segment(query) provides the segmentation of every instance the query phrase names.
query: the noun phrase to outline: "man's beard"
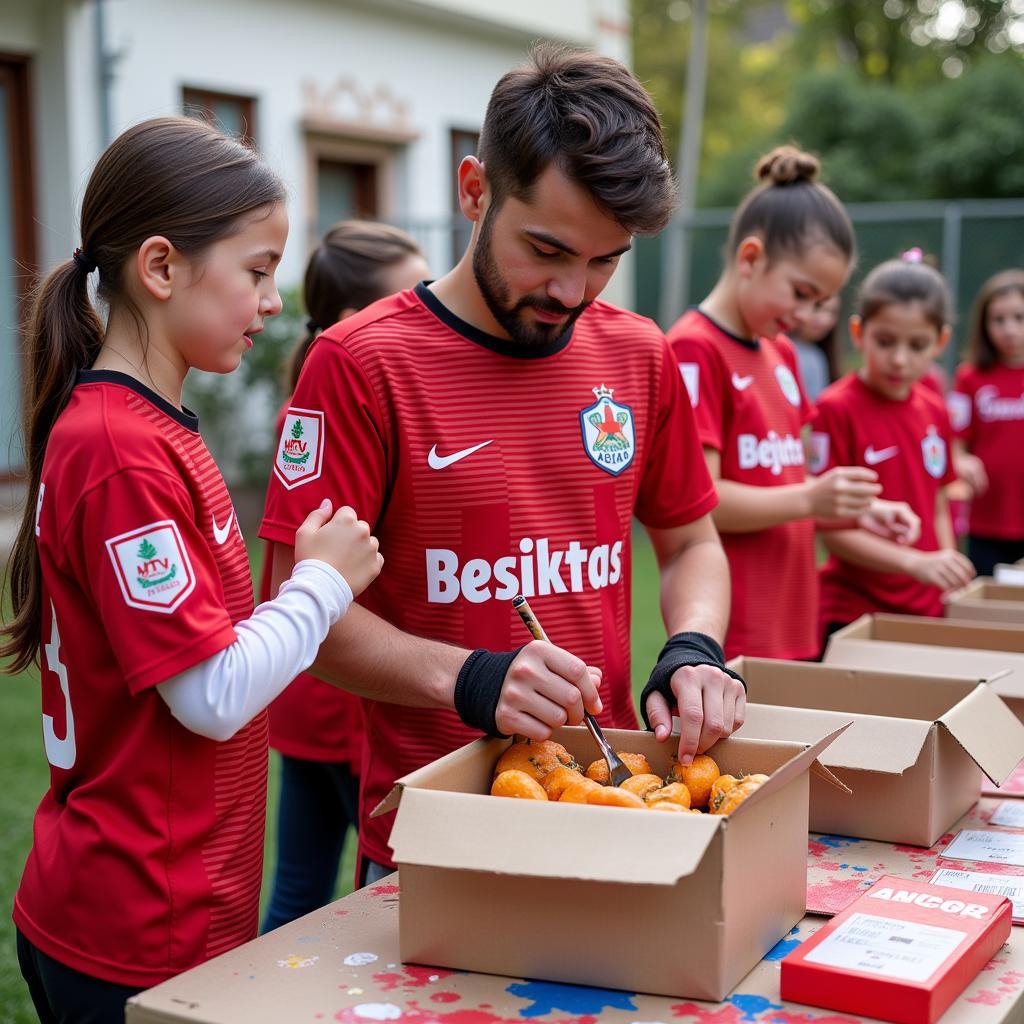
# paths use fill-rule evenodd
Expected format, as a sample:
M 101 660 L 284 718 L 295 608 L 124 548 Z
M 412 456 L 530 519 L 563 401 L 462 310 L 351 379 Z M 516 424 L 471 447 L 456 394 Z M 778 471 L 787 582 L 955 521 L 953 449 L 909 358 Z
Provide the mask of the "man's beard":
M 558 340 L 591 303 L 587 301 L 571 309 L 545 296 L 527 296 L 510 305 L 508 286 L 502 277 L 492 250 L 492 215 L 498 210 L 492 205 L 485 214 L 473 254 L 472 267 L 476 283 L 492 315 L 513 341 L 526 346 L 545 346 Z M 562 324 L 548 324 L 527 321 L 525 311 L 531 308 L 568 317 Z

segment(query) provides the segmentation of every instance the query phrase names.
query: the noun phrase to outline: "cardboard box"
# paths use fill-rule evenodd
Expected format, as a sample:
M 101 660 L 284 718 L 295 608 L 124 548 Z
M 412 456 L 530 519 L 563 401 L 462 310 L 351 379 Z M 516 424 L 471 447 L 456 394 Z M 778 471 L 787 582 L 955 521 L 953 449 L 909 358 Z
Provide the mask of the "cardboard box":
M 988 686 L 977 682 L 777 660 L 738 658 L 729 663 L 748 684 L 747 718 L 737 736 L 807 741 L 849 720 L 854 724 L 819 756 L 819 760 L 853 792 L 845 793 L 815 777 L 811 778 L 809 823 L 811 831 L 929 847 L 980 798 L 983 771 L 996 785 L 1005 780 L 1024 755 L 1024 726 Z
M 1011 936 L 1011 903 L 1005 897 L 974 893 L 887 874 L 781 962 L 781 998 L 859 1014 L 902 1024 L 933 1024 Z
M 1006 583 L 997 583 L 992 577 L 979 577 L 950 597 L 945 607 L 945 617 L 962 620 L 979 620 L 985 622 L 1001 622 L 1020 625 L 1024 625 L 1024 587 Z
M 726 774 L 763 772 L 771 777 L 730 816 L 658 814 L 646 811 L 495 798 L 488 794 L 494 764 L 511 741 L 479 740 L 402 779 L 377 812 L 398 808 L 390 840 L 401 877 L 400 949 L 402 961 L 471 971 L 694 998 L 721 1000 L 803 916 L 806 897 L 808 776 L 816 757 L 841 731 L 832 726 L 811 744 L 727 738 L 710 751 Z M 656 772 L 667 773 L 674 743 L 659 744 L 650 733 L 607 730 L 613 748 L 644 753 Z M 581 762 L 594 759 L 595 747 L 585 728 L 564 728 L 553 735 Z
M 877 614 L 862 617 L 831 636 L 824 658 L 824 664 L 855 668 L 863 668 L 987 682 L 1019 718 L 1024 722 L 1024 628 L 1002 623 L 980 623 L 902 615 Z

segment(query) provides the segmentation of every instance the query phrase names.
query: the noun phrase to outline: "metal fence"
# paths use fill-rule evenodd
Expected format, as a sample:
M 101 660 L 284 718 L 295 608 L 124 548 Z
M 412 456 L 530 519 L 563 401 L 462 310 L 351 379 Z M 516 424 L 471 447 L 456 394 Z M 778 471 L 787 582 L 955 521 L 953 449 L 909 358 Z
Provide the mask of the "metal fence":
M 916 245 L 936 259 L 949 284 L 957 316 L 953 339 L 944 361 L 949 368 L 958 362 L 971 305 L 980 285 L 992 274 L 1010 267 L 1024 267 L 1024 199 L 850 204 L 846 207 L 855 226 L 859 253 L 858 264 L 844 293 L 846 313 L 861 279 L 874 266 Z M 719 275 L 732 209 L 700 209 L 685 221 L 677 218 L 661 236 L 637 241 L 636 310 L 657 320 L 676 318 L 663 315 L 662 264 L 669 232 L 683 232 L 683 244 L 691 245 L 688 278 L 676 296 L 667 297 L 676 315 L 708 294 Z

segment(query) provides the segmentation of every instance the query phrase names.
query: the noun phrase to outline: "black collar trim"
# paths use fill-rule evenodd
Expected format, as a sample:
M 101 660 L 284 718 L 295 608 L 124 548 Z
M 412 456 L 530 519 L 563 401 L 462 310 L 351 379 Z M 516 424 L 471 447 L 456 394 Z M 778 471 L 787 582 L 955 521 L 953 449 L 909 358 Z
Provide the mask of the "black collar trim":
M 86 369 L 79 371 L 77 384 L 86 384 L 105 383 L 123 386 L 133 391 L 168 416 L 192 432 L 199 433 L 199 421 L 198 416 L 186 408 L 179 409 L 135 378 L 119 371 Z
M 720 332 L 732 340 L 753 351 L 758 351 L 760 347 L 760 343 L 758 339 L 749 339 L 736 334 L 724 326 L 699 306 L 694 306 L 690 308 L 702 316 L 716 328 Z
M 429 282 L 420 282 L 414 289 L 416 295 L 429 311 L 451 329 L 468 340 L 501 355 L 518 359 L 529 359 L 549 357 L 563 350 L 570 342 L 573 331 L 573 324 L 557 340 L 542 346 L 524 345 L 508 339 L 499 338 L 479 329 L 460 318 L 447 308 L 427 286 Z

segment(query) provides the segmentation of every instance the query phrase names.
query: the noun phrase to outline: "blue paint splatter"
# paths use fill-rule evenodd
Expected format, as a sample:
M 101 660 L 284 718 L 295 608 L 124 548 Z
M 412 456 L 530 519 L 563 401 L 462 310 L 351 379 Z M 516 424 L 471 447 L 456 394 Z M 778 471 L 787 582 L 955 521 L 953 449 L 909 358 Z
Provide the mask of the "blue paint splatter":
M 758 1021 L 758 1015 L 768 1010 L 783 1010 L 783 1005 L 773 1003 L 766 997 L 748 994 L 738 994 L 729 997 L 727 1001 L 735 1006 L 742 1014 L 741 1021 Z
M 633 1002 L 634 994 L 626 992 L 581 986 L 557 984 L 539 981 L 529 981 L 512 984 L 505 990 L 515 996 L 532 1001 L 533 1005 L 520 1010 L 520 1016 L 530 1018 L 544 1016 L 558 1010 L 575 1015 L 600 1015 L 606 1007 L 615 1009 L 636 1011 L 637 1007 Z
M 786 939 L 781 940 L 766 953 L 764 959 L 772 961 L 781 960 L 790 952 L 802 943 L 803 939 Z
M 813 839 L 828 847 L 837 849 L 847 846 L 861 845 L 862 840 L 852 837 L 833 835 L 815 835 Z
M 856 872 L 867 872 L 871 869 L 865 866 L 853 866 L 853 870 Z

